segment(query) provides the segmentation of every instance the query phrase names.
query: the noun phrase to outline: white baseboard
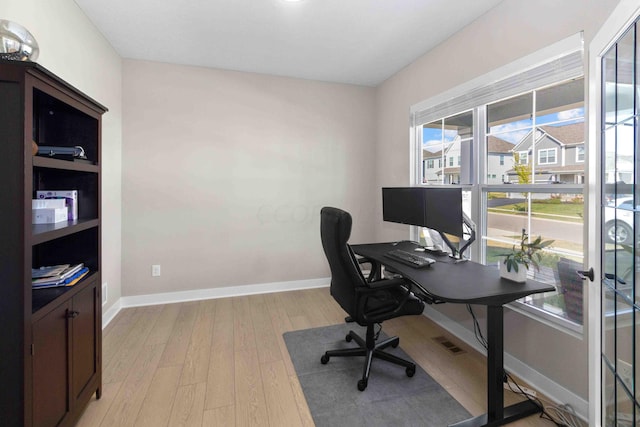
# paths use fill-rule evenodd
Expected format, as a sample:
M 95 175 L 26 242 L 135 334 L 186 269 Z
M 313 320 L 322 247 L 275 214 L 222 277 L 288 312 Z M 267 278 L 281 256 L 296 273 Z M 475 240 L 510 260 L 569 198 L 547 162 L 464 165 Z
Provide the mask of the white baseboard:
M 279 292 L 324 287 L 328 287 L 330 282 L 330 278 L 314 279 L 258 284 L 217 288 L 203 289 L 174 292 L 121 297 L 110 309 L 103 313 L 103 329 L 113 320 L 120 310 L 124 308 L 202 300 L 258 294 Z
M 121 299 L 118 299 L 108 310 L 102 313 L 102 329 L 103 329 L 112 321 L 122 308 L 121 303 Z
M 588 420 L 589 412 L 589 408 L 588 401 L 577 395 L 519 360 L 508 353 L 504 353 L 504 366 L 506 370 L 525 380 L 531 387 L 557 403 L 569 404 L 575 411 L 578 416 L 584 420 Z M 466 328 L 459 323 L 449 318 L 431 306 L 425 306 L 424 315 L 440 326 L 448 331 L 482 354 L 486 355 L 486 350 L 477 341 L 472 331 Z

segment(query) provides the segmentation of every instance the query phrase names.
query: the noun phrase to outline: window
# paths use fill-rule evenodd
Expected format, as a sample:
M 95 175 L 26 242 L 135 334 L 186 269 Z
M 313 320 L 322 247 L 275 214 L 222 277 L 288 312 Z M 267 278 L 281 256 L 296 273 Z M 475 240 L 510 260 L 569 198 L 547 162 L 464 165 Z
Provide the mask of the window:
M 518 158 L 514 159 L 518 164 L 524 165 L 527 165 L 528 163 L 528 152 L 526 151 L 521 151 L 516 153 Z
M 434 168 L 434 159 L 431 159 L 427 160 L 427 168 L 432 169 Z
M 556 153 L 557 149 L 555 148 L 551 148 L 549 149 L 540 149 L 538 152 L 538 164 L 542 165 L 543 164 L 555 164 L 556 162 Z
M 422 143 L 422 158 L 438 158 L 436 167 L 423 171 L 423 183 L 435 184 L 470 183 L 472 179 L 473 169 L 471 165 L 471 156 L 473 136 L 473 113 L 469 111 L 433 121 L 420 126 L 420 139 Z M 459 166 L 461 170 L 446 168 L 452 168 Z M 443 163 L 447 167 L 442 169 Z
M 524 227 L 533 240 L 538 236 L 555 242 L 543 253 L 540 269 L 528 271 L 530 276 L 563 289 L 559 272 L 560 266 L 582 265 L 585 244 L 583 240 L 585 151 L 584 140 L 584 84 L 582 64 L 581 38 L 577 36 L 574 50 L 549 54 L 555 60 L 532 67 L 530 63 L 522 66 L 524 73 L 514 75 L 512 66 L 504 68 L 507 76 L 503 81 L 492 75 L 487 77 L 487 86 L 478 85 L 478 79 L 460 87 L 412 107 L 412 141 L 422 141 L 421 148 L 442 153 L 448 168 L 442 170 L 428 183 L 443 185 L 454 183 L 462 186 L 466 199 L 465 211 L 476 225 L 477 236 L 470 253 L 472 259 L 489 264 L 498 263 L 498 254 L 515 244 Z M 552 292 L 530 296 L 515 303 L 514 308 L 558 324 L 567 329 L 581 332 L 582 318 L 571 311 L 562 293 Z M 459 170 L 453 169 L 454 157 L 458 159 Z M 474 182 L 474 172 L 480 181 Z

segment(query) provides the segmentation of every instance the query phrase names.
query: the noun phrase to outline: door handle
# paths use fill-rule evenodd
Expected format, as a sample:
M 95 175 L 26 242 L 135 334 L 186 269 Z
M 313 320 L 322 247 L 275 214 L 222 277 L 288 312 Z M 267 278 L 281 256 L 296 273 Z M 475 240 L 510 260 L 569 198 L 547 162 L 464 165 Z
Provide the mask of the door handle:
M 594 272 L 593 268 L 591 268 L 587 271 L 577 271 L 577 274 L 582 278 L 580 279 L 585 280 L 588 278 L 592 283 L 594 280 Z
M 72 319 L 77 317 L 80 313 L 77 311 L 70 311 L 69 313 L 68 311 L 67 317 Z

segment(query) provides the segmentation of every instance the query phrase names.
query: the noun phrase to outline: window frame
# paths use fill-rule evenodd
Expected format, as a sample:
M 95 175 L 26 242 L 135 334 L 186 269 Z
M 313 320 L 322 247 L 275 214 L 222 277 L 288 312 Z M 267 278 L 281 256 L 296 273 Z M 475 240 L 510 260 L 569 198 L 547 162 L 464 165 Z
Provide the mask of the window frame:
M 411 132 L 410 171 L 413 184 L 425 185 L 418 180 L 413 182 L 413 177 L 420 177 L 419 162 L 414 161 L 421 157 L 421 125 L 456 115 L 463 111 L 473 109 L 475 128 L 473 142 L 472 164 L 475 181 L 468 185 L 456 185 L 471 194 L 471 219 L 478 224 L 478 235 L 486 235 L 480 229 L 479 218 L 486 213 L 486 193 L 494 191 L 515 191 L 514 184 L 504 183 L 509 175 L 502 175 L 503 180 L 502 184 L 488 184 L 486 148 L 486 136 L 488 132 L 486 118 L 486 105 L 535 90 L 539 90 L 576 79 L 585 81 L 582 34 L 577 34 L 514 62 L 412 106 L 410 111 Z M 554 315 L 531 305 L 517 301 L 507 305 L 512 309 L 566 333 L 582 339 L 584 328 L 566 318 Z M 576 193 L 585 196 L 586 184 L 565 183 L 559 184 L 537 183 L 539 184 L 517 184 L 518 191 L 525 191 L 551 193 Z M 484 249 L 479 237 L 469 250 L 472 261 L 485 259 Z M 535 141 L 533 147 L 524 153 L 526 165 L 530 165 L 529 152 L 535 154 Z M 412 227 L 411 236 L 414 240 L 419 237 L 417 227 Z M 587 257 L 588 249 L 585 241 L 582 248 L 583 257 Z M 556 164 L 565 159 L 564 154 L 559 160 L 557 150 L 555 156 Z M 533 73 L 540 78 L 534 86 L 529 86 L 536 78 Z M 583 107 L 586 113 L 586 99 L 582 99 Z M 522 74 L 523 83 L 516 83 Z M 494 94 L 488 95 L 489 90 L 489 86 Z M 538 127 L 534 120 L 533 129 Z M 544 73 L 538 72 L 546 67 Z M 516 87 L 520 91 L 512 91 Z M 584 228 L 589 225 L 585 221 Z M 535 157 L 533 166 L 535 172 Z

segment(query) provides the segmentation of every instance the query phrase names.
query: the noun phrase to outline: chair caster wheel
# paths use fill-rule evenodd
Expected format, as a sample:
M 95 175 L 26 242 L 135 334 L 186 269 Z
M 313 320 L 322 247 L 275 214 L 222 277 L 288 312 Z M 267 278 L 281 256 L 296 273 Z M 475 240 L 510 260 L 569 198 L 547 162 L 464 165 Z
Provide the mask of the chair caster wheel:
M 392 348 L 397 348 L 399 345 L 399 339 L 398 339 L 394 341 L 393 342 L 391 345 Z
M 321 360 L 320 360 L 322 364 L 327 364 L 330 358 L 330 357 L 325 354 L 321 357 Z
M 408 377 L 412 377 L 415 375 L 416 369 L 415 365 L 406 368 L 406 374 Z
M 348 343 L 352 341 L 353 339 L 351 335 L 352 334 L 347 334 L 345 338 L 346 342 L 348 342 Z
M 357 386 L 359 391 L 364 391 L 366 388 L 368 384 L 367 380 L 364 380 L 362 379 L 358 381 Z

